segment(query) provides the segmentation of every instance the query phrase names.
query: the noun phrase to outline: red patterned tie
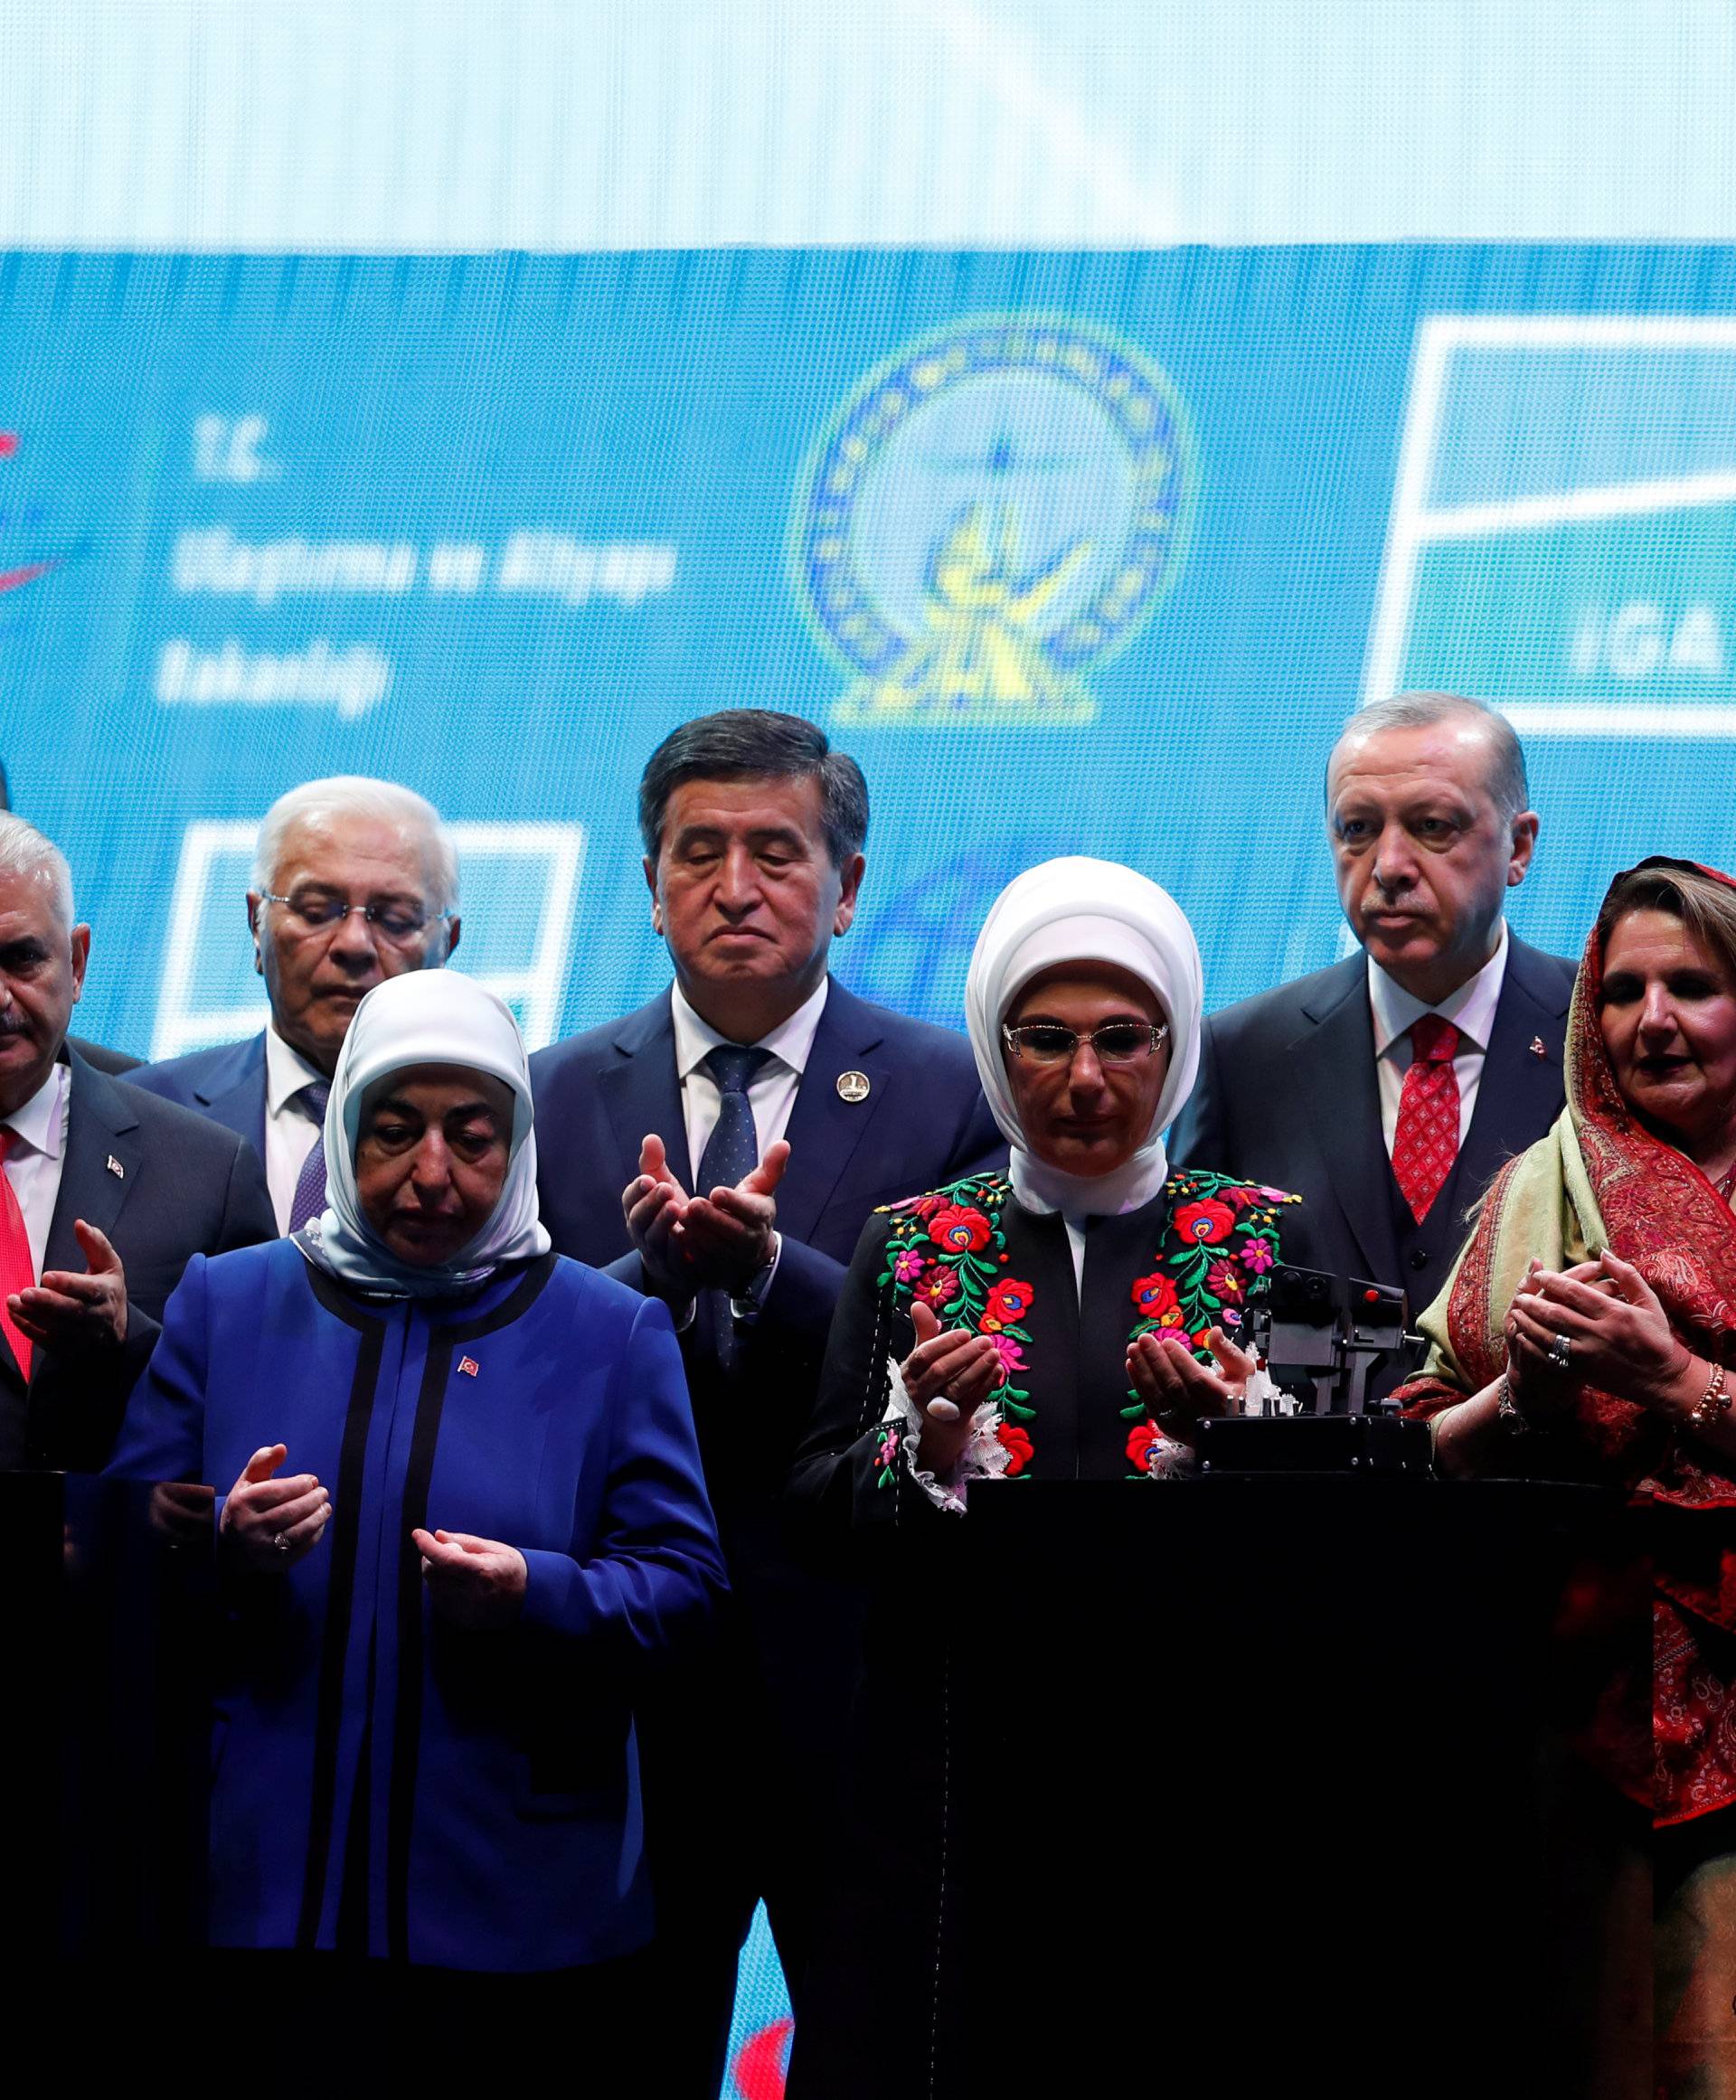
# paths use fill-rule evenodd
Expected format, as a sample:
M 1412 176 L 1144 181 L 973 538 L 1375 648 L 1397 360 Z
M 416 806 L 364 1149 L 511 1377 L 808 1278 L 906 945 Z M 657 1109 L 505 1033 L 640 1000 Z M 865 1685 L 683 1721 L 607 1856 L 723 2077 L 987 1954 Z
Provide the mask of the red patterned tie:
M 1392 1153 L 1392 1169 L 1400 1189 L 1419 1225 L 1422 1222 L 1452 1171 L 1459 1145 L 1460 1093 L 1452 1061 L 1458 1047 L 1459 1032 L 1452 1023 L 1434 1015 L 1423 1015 L 1411 1026 L 1412 1061 L 1403 1078 Z
M 0 1128 L 0 1326 L 26 1380 L 30 1377 L 33 1344 L 14 1325 L 5 1303 L 9 1295 L 33 1287 L 37 1281 L 22 1207 L 3 1166 L 15 1142 L 15 1132 Z

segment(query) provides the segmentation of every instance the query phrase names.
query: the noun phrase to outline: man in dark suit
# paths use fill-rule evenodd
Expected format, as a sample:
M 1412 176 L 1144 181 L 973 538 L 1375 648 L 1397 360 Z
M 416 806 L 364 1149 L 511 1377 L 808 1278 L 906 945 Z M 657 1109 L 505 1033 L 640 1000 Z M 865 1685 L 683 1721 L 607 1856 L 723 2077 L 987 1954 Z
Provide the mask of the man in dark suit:
M 0 1470 L 24 1466 L 92 1470 L 103 1464 L 133 1382 L 154 1346 L 164 1305 L 193 1252 L 215 1253 L 271 1237 L 269 1206 L 258 1161 L 244 1141 L 102 1074 L 66 1041 L 67 1023 L 83 986 L 90 928 L 73 920 L 70 872 L 56 848 L 21 818 L 0 815 Z
M 278 799 L 261 824 L 246 903 L 257 970 L 265 981 L 271 1014 L 265 1031 L 249 1040 L 184 1055 L 128 1074 L 129 1083 L 196 1111 L 247 1140 L 263 1163 L 278 1230 L 291 1232 L 325 1207 L 324 1156 L 319 1136 L 331 1077 L 351 1019 L 364 993 L 389 975 L 444 964 L 459 940 L 457 857 L 439 814 L 423 797 L 397 784 L 358 777 L 338 777 L 303 784 Z
M 1537 836 L 1520 745 L 1505 719 L 1467 698 L 1416 693 L 1369 707 L 1352 719 L 1330 757 L 1326 781 L 1327 824 L 1343 909 L 1362 951 L 1337 965 L 1220 1012 L 1206 1022 L 1198 1084 L 1172 1138 L 1176 1163 L 1228 1166 L 1305 1196 L 1309 1266 L 1408 1289 L 1413 1311 L 1437 1295 L 1464 1235 L 1466 1213 L 1506 1159 L 1543 1135 L 1563 1106 L 1561 1054 L 1575 964 L 1523 944 L 1505 927 L 1502 900 L 1527 874 Z
M 654 752 L 641 782 L 639 813 L 654 926 L 668 943 L 675 984 L 637 1012 L 533 1057 L 542 1218 L 558 1248 L 666 1298 L 681 1333 L 703 1454 L 734 1589 L 733 1618 L 713 1672 L 678 1689 L 643 1729 L 647 1832 L 665 1977 L 648 2087 L 673 2095 L 716 2092 L 741 1943 L 763 1893 L 797 2008 L 855 1651 L 853 1604 L 790 1565 L 778 1507 L 788 1464 L 816 1391 L 830 1319 L 856 1239 L 872 1210 L 1005 1157 L 964 1037 L 863 1002 L 828 975 L 829 943 L 850 927 L 863 875 L 868 794 L 859 768 L 806 720 L 745 709 L 701 718 L 680 728 Z

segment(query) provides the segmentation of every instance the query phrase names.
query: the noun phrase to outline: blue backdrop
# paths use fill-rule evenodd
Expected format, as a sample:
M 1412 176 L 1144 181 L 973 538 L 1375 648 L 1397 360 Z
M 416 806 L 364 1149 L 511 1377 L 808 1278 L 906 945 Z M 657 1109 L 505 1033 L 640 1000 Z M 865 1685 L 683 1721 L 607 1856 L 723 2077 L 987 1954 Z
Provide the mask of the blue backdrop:
M 1439 247 L 1054 254 L 854 251 L 398 259 L 29 254 L 0 259 L 0 744 L 15 802 L 66 846 L 95 939 L 82 1031 L 156 1055 L 248 1032 L 259 1020 L 241 899 L 256 820 L 287 786 L 334 770 L 390 775 L 422 789 L 462 828 L 466 966 L 500 984 L 538 1042 L 637 1004 L 666 975 L 647 920 L 632 812 L 637 771 L 656 739 L 694 711 L 753 702 L 812 714 L 862 759 L 874 796 L 868 890 L 839 966 L 868 995 L 952 1022 L 982 904 L 1014 871 L 1057 850 L 1123 858 L 1170 886 L 1196 924 L 1215 1005 L 1331 960 L 1342 937 L 1320 830 L 1320 769 L 1340 722 L 1359 702 L 1406 685 L 1459 685 L 1509 707 L 1527 739 L 1543 841 L 1513 916 L 1528 938 L 1572 952 L 1611 870 L 1661 849 L 1731 864 L 1730 773 L 1736 718 L 1736 259 L 1728 250 Z M 738 2094 L 771 2100 L 783 2047 L 778 1982 L 762 1935 L 749 1965 L 731 2064 Z
M 644 905 L 631 791 L 654 741 L 694 711 L 759 702 L 811 713 L 862 758 L 875 798 L 868 893 L 839 963 L 859 990 L 951 1021 L 980 904 L 1012 871 L 1058 848 L 1125 858 L 1171 886 L 1199 928 L 1214 1005 L 1331 959 L 1340 937 L 1318 822 L 1319 769 L 1338 723 L 1366 692 L 1453 682 L 1510 705 L 1528 739 L 1543 844 L 1514 916 L 1529 938 L 1572 950 L 1611 869 L 1664 847 L 1728 862 L 1726 774 L 1736 720 L 1736 261 L 1726 250 L 1440 247 L 1056 255 L 828 252 L 391 259 L 15 255 L 0 262 L 0 744 L 15 802 L 65 844 L 96 939 L 83 1029 L 159 1054 L 244 1031 L 257 994 L 240 901 L 252 824 L 275 794 L 308 775 L 345 769 L 404 778 L 466 827 L 466 963 L 503 985 L 541 1041 L 637 1003 L 664 975 Z

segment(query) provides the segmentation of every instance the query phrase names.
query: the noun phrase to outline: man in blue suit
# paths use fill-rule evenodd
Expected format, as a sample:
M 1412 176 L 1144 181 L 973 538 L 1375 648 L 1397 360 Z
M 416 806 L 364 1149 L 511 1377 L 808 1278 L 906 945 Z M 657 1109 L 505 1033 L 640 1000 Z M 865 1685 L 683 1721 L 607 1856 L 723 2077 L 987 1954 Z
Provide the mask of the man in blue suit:
M 351 1019 L 365 992 L 390 975 L 445 964 L 459 939 L 457 856 L 439 814 L 423 797 L 395 783 L 358 777 L 337 777 L 302 784 L 277 800 L 261 824 L 246 903 L 258 970 L 265 982 L 271 1013 L 265 1031 L 245 1041 L 193 1052 L 128 1073 L 129 1083 L 197 1111 L 246 1139 L 263 1162 L 278 1231 L 292 1231 L 325 1207 L 324 1153 L 318 1138 L 332 1073 Z
M 687 722 L 654 752 L 640 784 L 639 815 L 654 926 L 668 945 L 675 983 L 634 1013 L 541 1052 L 533 1059 L 542 1217 L 557 1248 L 666 1299 L 682 1336 L 699 1436 L 736 1603 L 720 1658 L 703 1682 L 685 1681 L 645 1729 L 646 1830 L 667 1978 L 653 2086 L 662 2094 L 716 2094 L 741 1941 L 763 1894 L 797 2009 L 855 1648 L 854 1604 L 793 1567 L 785 1550 L 778 1503 L 790 1457 L 812 1403 L 832 1313 L 855 1242 L 873 1209 L 1005 1157 L 963 1035 L 906 1019 L 854 996 L 828 974 L 830 943 L 850 928 L 863 872 L 868 795 L 860 769 L 808 721 L 768 711 L 740 709 Z
M 1435 1298 L 1466 1232 L 1466 1214 L 1504 1162 L 1543 1135 L 1563 1107 L 1562 1047 L 1576 965 L 1524 944 L 1505 926 L 1503 899 L 1529 871 L 1540 822 L 1530 807 L 1523 750 L 1505 720 L 1474 701 L 1449 694 L 1410 694 L 1367 708 L 1350 720 L 1328 761 L 1326 810 L 1341 901 L 1359 951 L 1341 963 L 1220 1012 L 1206 1022 L 1197 1084 L 1170 1143 L 1176 1164 L 1221 1164 L 1304 1195 L 1309 1266 L 1407 1289 L 1414 1311 Z

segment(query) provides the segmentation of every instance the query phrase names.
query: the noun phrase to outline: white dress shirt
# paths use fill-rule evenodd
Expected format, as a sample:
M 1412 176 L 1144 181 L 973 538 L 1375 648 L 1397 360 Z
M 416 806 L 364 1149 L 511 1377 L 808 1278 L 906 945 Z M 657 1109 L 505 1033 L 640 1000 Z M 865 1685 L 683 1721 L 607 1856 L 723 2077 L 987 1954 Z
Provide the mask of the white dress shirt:
M 267 1088 L 266 1110 L 266 1171 L 268 1186 L 280 1235 L 288 1229 L 295 1191 L 305 1161 L 322 1134 L 322 1122 L 315 1118 L 304 1091 L 309 1085 L 326 1083 L 326 1077 L 268 1025 L 266 1035 Z
M 15 1133 L 4 1169 L 23 1213 L 35 1278 L 40 1282 L 50 1229 L 62 1180 L 71 1096 L 71 1071 L 67 1064 L 56 1062 L 41 1088 L 14 1115 L 4 1119 L 4 1126 Z
M 748 1094 L 754 1118 L 760 1156 L 778 1139 L 785 1135 L 829 990 L 829 979 L 824 979 L 814 993 L 782 1023 L 753 1045 L 771 1053 L 749 1082 Z M 672 989 L 672 1014 L 684 1126 L 692 1171 L 695 1175 L 719 1115 L 721 1092 L 702 1061 L 712 1050 L 731 1041 L 701 1018 L 676 984 Z
M 1368 984 L 1381 1100 L 1382 1130 L 1389 1158 L 1393 1148 L 1404 1075 L 1412 1061 L 1411 1025 L 1424 1014 L 1434 1014 L 1452 1023 L 1459 1031 L 1459 1049 L 1452 1062 L 1460 1094 L 1459 1143 L 1462 1148 L 1469 1129 L 1485 1059 L 1504 981 L 1510 939 L 1504 919 L 1495 953 L 1477 974 L 1437 1006 L 1429 1007 L 1401 988 L 1371 956 L 1368 960 Z

